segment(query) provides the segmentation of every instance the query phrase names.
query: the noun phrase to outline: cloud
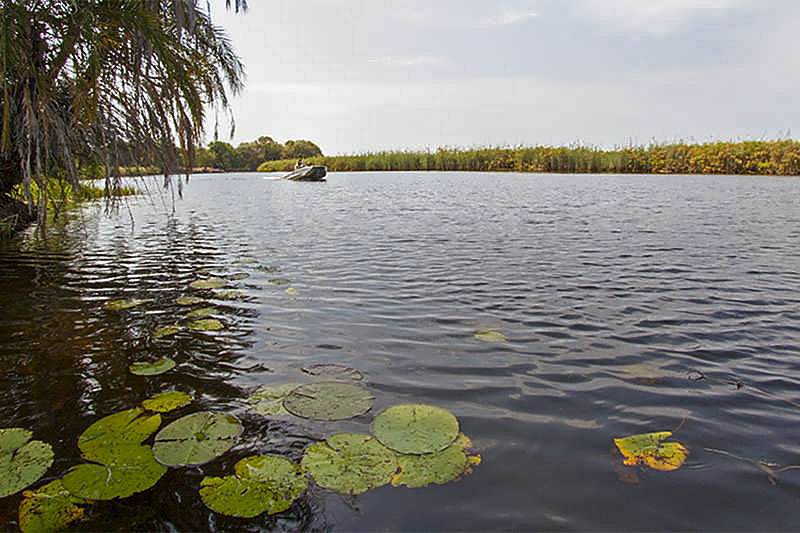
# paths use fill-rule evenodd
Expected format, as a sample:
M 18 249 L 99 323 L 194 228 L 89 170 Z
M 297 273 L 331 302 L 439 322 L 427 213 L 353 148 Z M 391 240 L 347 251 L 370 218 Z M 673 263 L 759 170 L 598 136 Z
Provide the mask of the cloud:
M 496 26 L 497 25 L 513 25 L 523 23 L 539 16 L 537 12 L 529 10 L 522 11 L 520 10 L 505 10 L 497 15 L 489 18 L 484 21 L 484 25 Z
M 439 65 L 445 62 L 443 57 L 422 55 L 420 56 L 403 57 L 391 56 L 386 56 L 368 59 L 369 63 L 392 67 L 409 67 L 426 66 Z

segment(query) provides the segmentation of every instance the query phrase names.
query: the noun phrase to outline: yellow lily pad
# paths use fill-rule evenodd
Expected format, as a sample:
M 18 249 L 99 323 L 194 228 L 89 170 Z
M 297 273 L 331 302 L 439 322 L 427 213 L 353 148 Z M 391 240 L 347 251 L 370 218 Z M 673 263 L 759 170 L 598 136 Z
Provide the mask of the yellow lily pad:
M 502 333 L 496 330 L 490 329 L 483 329 L 475 332 L 474 337 L 479 340 L 486 342 L 491 342 L 500 343 L 508 341 L 507 337 Z
M 689 454 L 688 448 L 680 442 L 665 442 L 672 436 L 672 432 L 658 432 L 613 439 L 614 443 L 624 458 L 624 465 L 633 466 L 643 464 L 658 471 L 671 471 L 676 470 L 682 466 Z
M 201 290 L 216 289 L 221 289 L 227 285 L 227 281 L 221 278 L 212 277 L 212 278 L 197 280 L 191 283 L 190 286 L 193 289 Z

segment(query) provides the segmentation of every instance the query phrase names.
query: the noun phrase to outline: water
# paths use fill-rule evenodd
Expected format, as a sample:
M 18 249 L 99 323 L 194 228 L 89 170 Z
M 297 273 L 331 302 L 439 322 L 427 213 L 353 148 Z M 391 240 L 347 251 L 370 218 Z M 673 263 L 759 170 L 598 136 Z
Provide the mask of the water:
M 396 173 L 333 174 L 327 184 L 289 183 L 251 174 L 194 177 L 174 207 L 169 195 L 138 199 L 108 216 L 96 205 L 74 212 L 44 240 L 29 234 L 0 247 L 0 425 L 31 427 L 37 438 L 53 444 L 57 458 L 46 479 L 54 479 L 80 460 L 75 439 L 96 418 L 133 406 L 157 391 L 175 387 L 195 394 L 194 409 L 227 410 L 239 416 L 247 429 L 239 446 L 203 468 L 171 470 L 153 490 L 116 503 L 95 505 L 79 528 L 94 530 L 256 530 L 260 529 L 405 530 L 798 530 L 800 469 L 781 472 L 773 484 L 757 463 L 706 450 L 717 448 L 745 459 L 800 465 L 800 181 L 787 178 Z M 299 368 L 311 362 L 339 362 L 362 370 L 377 399 L 372 413 L 400 402 L 431 403 L 452 410 L 483 455 L 483 463 L 468 477 L 447 485 L 412 490 L 386 487 L 349 499 L 315 487 L 286 514 L 249 520 L 228 519 L 207 511 L 196 493 L 202 476 L 229 473 L 236 460 L 257 453 L 278 453 L 299 460 L 308 443 L 340 430 L 367 432 L 371 414 L 342 424 L 271 420 L 247 412 L 245 398 L 257 385 L 305 379 Z M 205 270 L 218 274 L 250 273 L 249 278 L 231 283 L 246 293 L 245 300 L 215 302 L 225 310 L 226 330 L 218 335 L 186 334 L 156 342 L 148 335 L 155 327 L 176 322 L 186 311 L 172 303 Z M 679 428 L 675 436 L 692 450 L 686 465 L 672 473 L 620 468 L 613 437 Z M 156 379 L 131 376 L 126 367 L 140 357 L 174 356 L 180 367 Z M 101 308 L 105 300 L 132 296 L 155 300 L 133 312 L 113 313 Z M 14 528 L 19 495 L 0 500 L 0 529 Z M 496 328 L 509 338 L 508 344 L 483 343 L 472 336 L 480 328 Z M 297 296 L 268 282 L 277 276 L 289 278 Z M 280 267 L 280 274 L 256 267 Z

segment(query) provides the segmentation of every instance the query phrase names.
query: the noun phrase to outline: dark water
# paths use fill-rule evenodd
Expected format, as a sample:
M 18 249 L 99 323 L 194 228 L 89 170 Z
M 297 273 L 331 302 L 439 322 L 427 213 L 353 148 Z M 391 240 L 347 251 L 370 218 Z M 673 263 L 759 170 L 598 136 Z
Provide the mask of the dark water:
M 0 249 L 0 426 L 24 426 L 54 446 L 58 457 L 47 478 L 54 479 L 79 460 L 75 439 L 96 418 L 133 406 L 155 392 L 175 387 L 195 393 L 195 409 L 227 410 L 240 416 L 247 430 L 236 449 L 203 468 L 171 470 L 153 490 L 117 503 L 96 505 L 80 528 L 94 530 L 321 529 L 344 530 L 800 530 L 800 469 L 779 473 L 773 485 L 757 461 L 800 465 L 800 180 L 784 178 L 414 174 L 334 174 L 327 184 L 301 184 L 237 175 L 192 178 L 181 201 L 159 196 L 136 200 L 108 217 L 96 205 L 74 213 L 44 241 L 30 234 Z M 437 404 L 454 412 L 484 457 L 474 474 L 450 485 L 413 490 L 385 487 L 350 500 L 315 487 L 286 514 L 250 520 L 227 519 L 206 511 L 196 492 L 203 475 L 228 473 L 239 458 L 258 453 L 280 453 L 298 460 L 309 442 L 341 430 L 367 431 L 372 414 L 342 424 L 270 420 L 247 412 L 245 398 L 257 385 L 302 379 L 300 368 L 310 362 L 340 362 L 363 370 L 377 399 L 373 412 L 406 401 Z M 225 310 L 226 331 L 215 335 L 186 333 L 158 342 L 149 337 L 153 328 L 177 321 L 186 311 L 172 303 L 204 269 L 222 276 L 246 271 L 251 277 L 231 284 L 247 293 L 244 300 L 215 302 Z M 692 450 L 685 467 L 670 473 L 620 468 L 613 437 L 677 428 L 676 437 Z M 132 361 L 151 355 L 172 355 L 180 367 L 158 378 L 134 377 L 126 371 Z M 155 301 L 125 314 L 102 309 L 105 299 L 135 296 Z M 19 495 L 0 500 L 0 529 L 14 529 Z M 473 339 L 474 330 L 487 327 L 505 332 L 509 343 L 491 344 Z M 297 296 L 268 282 L 276 276 L 289 278 Z M 259 271 L 255 266 L 280 267 L 280 274 Z

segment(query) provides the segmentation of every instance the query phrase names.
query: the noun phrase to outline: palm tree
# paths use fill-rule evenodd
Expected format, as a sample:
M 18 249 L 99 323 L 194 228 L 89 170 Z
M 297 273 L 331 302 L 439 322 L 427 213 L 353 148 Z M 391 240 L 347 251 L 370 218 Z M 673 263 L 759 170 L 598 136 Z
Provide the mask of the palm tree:
M 181 159 L 191 164 L 194 148 L 201 141 L 207 110 L 229 113 L 228 94 L 238 92 L 243 85 L 244 69 L 225 32 L 212 23 L 208 9 L 195 0 L 19 0 L 0 4 L 0 173 L 0 195 L 22 182 L 32 206 L 31 183 L 36 183 L 38 191 L 46 191 L 48 179 L 67 179 L 77 184 L 79 167 L 98 165 L 108 180 L 118 179 L 120 166 L 136 163 L 160 165 L 166 175 L 179 169 Z M 44 222 L 47 197 L 39 194 L 39 221 Z M 236 11 L 247 9 L 245 0 L 233 0 Z

